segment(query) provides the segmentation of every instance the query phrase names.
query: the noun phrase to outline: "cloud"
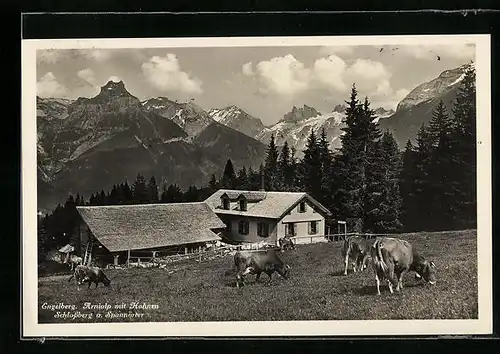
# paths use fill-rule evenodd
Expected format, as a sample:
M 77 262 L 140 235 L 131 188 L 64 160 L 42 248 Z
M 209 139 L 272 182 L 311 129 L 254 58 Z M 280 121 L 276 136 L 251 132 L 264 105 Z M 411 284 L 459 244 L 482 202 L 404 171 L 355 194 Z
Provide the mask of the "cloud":
M 256 66 L 256 72 L 260 85 L 259 92 L 264 95 L 271 94 L 290 96 L 303 91 L 309 87 L 310 77 L 310 69 L 305 68 L 304 64 L 299 61 L 292 55 L 289 54 L 283 57 L 275 57 L 267 61 L 261 61 Z
M 69 92 L 66 86 L 58 82 L 56 78 L 52 72 L 47 72 L 37 83 L 37 95 L 41 97 L 49 97 L 64 98 L 68 96 Z
M 344 73 L 344 79 L 350 84 L 355 83 L 358 91 L 364 95 L 372 96 L 381 95 L 386 95 L 393 90 L 390 85 L 390 79 L 392 75 L 382 63 L 366 59 L 357 59 L 351 66 L 347 67 Z
M 60 62 L 64 60 L 70 59 L 72 60 L 85 59 L 97 62 L 103 62 L 109 60 L 112 56 L 113 50 L 107 49 L 46 49 L 42 50 L 37 50 L 37 62 L 40 63 L 52 64 Z
M 120 77 L 116 76 L 112 75 L 114 76 L 110 76 L 106 81 L 106 83 L 110 81 L 117 82 L 119 82 L 123 80 Z
M 95 77 L 95 74 L 93 70 L 89 68 L 85 68 L 87 69 L 83 69 L 77 72 L 77 76 L 81 79 L 86 83 L 91 86 L 95 86 L 97 85 L 97 81 Z
M 192 77 L 189 73 L 182 71 L 176 55 L 172 54 L 168 54 L 164 57 L 154 56 L 142 64 L 142 72 L 148 82 L 156 88 L 162 91 L 176 91 L 191 94 L 199 94 L 203 93 L 201 80 L 195 77 Z
M 349 55 L 354 53 L 354 47 L 352 46 L 324 46 L 320 48 L 319 53 L 323 56 L 329 56 L 333 54 L 340 54 Z
M 250 76 L 254 75 L 254 73 L 252 67 L 252 62 L 247 62 L 249 63 L 245 63 L 242 67 L 242 73 L 246 76 Z
M 290 96 L 309 90 L 326 90 L 343 94 L 347 93 L 354 82 L 361 95 L 374 96 L 386 96 L 394 94 L 390 82 L 392 74 L 381 62 L 364 59 L 358 59 L 353 63 L 349 65 L 341 58 L 334 54 L 315 60 L 310 69 L 290 54 L 283 57 L 275 57 L 267 61 L 259 62 L 253 71 L 250 63 L 243 65 L 242 70 L 248 75 L 251 71 L 257 79 L 260 93 L 264 95 L 273 94 L 277 95 Z
M 398 52 L 404 55 L 413 57 L 417 59 L 430 60 L 436 60 L 438 56 L 443 59 L 449 59 L 474 60 L 475 56 L 475 46 L 470 44 L 458 44 L 454 45 L 413 45 L 399 46 Z
M 376 99 L 372 105 L 372 107 L 379 106 L 383 107 L 387 109 L 392 109 L 396 110 L 398 103 L 403 99 L 409 94 L 410 90 L 402 88 L 395 91 L 390 92 L 389 94 L 384 96 L 380 96 Z
M 315 79 L 325 86 L 338 91 L 344 91 L 348 88 L 343 78 L 346 68 L 346 63 L 342 59 L 335 55 L 331 55 L 326 58 L 322 58 L 315 61 L 313 65 L 313 71 Z
M 47 49 L 45 50 L 37 50 L 36 54 L 37 58 L 37 63 L 43 63 L 52 64 L 56 63 L 61 60 L 64 56 L 64 52 L 60 50 L 52 49 Z
M 94 60 L 98 62 L 103 62 L 111 58 L 112 54 L 111 50 L 97 49 L 79 49 L 81 50 L 77 50 L 76 55 L 82 57 L 89 59 Z

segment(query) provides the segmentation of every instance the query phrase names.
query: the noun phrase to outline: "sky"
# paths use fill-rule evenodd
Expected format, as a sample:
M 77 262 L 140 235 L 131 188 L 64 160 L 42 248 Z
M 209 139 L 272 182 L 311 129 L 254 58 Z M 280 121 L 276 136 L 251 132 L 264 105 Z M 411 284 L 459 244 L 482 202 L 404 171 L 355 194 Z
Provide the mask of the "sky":
M 274 124 L 295 106 L 302 107 L 305 103 L 323 113 L 331 112 L 335 106 L 348 99 L 352 84 L 356 85 L 361 98 L 368 97 L 373 108 L 395 109 L 397 105 L 413 88 L 438 76 L 442 71 L 454 68 L 474 60 L 475 49 L 473 45 L 455 44 L 435 46 L 410 45 L 402 46 L 356 46 L 248 47 L 224 47 L 117 49 L 50 49 L 37 51 L 37 95 L 44 97 L 71 98 L 92 97 L 98 94 L 101 87 L 110 80 L 123 81 L 128 91 L 141 100 L 161 96 L 181 102 L 192 99 L 205 110 L 235 105 L 263 121 L 265 125 Z

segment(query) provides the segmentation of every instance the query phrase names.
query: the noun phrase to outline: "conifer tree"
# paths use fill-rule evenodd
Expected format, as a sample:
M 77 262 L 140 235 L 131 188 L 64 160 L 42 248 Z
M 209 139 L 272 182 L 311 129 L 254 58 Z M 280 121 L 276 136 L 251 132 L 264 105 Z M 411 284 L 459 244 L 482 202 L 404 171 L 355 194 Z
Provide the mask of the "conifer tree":
M 428 129 L 423 123 L 417 134 L 416 142 L 415 165 L 415 175 L 414 184 L 415 204 L 416 208 L 414 218 L 419 227 L 419 230 L 431 230 L 433 227 L 432 222 L 433 218 L 432 211 L 432 203 L 433 197 L 431 189 L 430 171 L 432 154 L 433 152 L 433 138 L 431 134 L 429 134 Z
M 260 176 L 259 171 L 254 171 L 252 167 L 249 167 L 247 174 L 248 180 L 248 190 L 256 191 L 260 189 Z
M 403 154 L 402 161 L 402 169 L 400 175 L 400 187 L 402 202 L 401 218 L 406 231 L 415 231 L 419 222 L 415 219 L 418 214 L 418 208 L 415 190 L 415 182 L 417 174 L 416 165 L 416 153 L 415 148 L 408 138 Z
M 293 184 L 293 176 L 291 172 L 290 150 L 287 141 L 285 141 L 281 151 L 279 155 L 278 166 L 278 170 L 280 190 L 289 191 Z
M 278 161 L 279 155 L 278 150 L 275 144 L 274 134 L 272 136 L 268 148 L 266 157 L 265 162 L 264 168 L 265 178 L 266 176 L 265 182 L 266 190 L 274 191 L 279 189 L 279 180 Z
M 178 185 L 174 184 L 173 185 L 169 185 L 167 189 L 165 185 L 164 186 L 163 191 L 161 197 L 161 202 L 164 203 L 175 203 L 182 202 L 184 198 L 183 199 L 184 196 L 181 189 L 180 189 Z
M 319 201 L 326 205 L 331 205 L 333 201 L 332 196 L 331 181 L 330 181 L 332 173 L 332 165 L 333 157 L 332 152 L 329 147 L 328 139 L 324 128 L 322 128 L 321 134 L 318 143 L 319 155 L 321 167 L 321 192 Z
M 188 202 L 195 202 L 199 201 L 200 194 L 200 190 L 196 187 L 197 186 L 191 185 L 188 189 L 184 195 L 183 201 Z
M 159 201 L 158 189 L 155 178 L 153 175 L 149 180 L 148 183 L 147 188 L 149 200 L 150 202 L 155 203 Z
M 218 183 L 215 174 L 212 174 L 209 182 L 209 186 L 210 194 L 214 193 L 218 188 Z
M 221 181 L 221 187 L 223 188 L 230 189 L 234 189 L 236 184 L 236 177 L 233 165 L 231 159 L 228 159 L 226 163 Z
M 429 163 L 429 173 L 428 177 L 429 181 L 428 191 L 430 202 L 429 208 L 432 210 L 432 219 L 430 219 L 432 229 L 444 229 L 452 227 L 455 212 L 455 202 L 454 189 L 457 187 L 454 181 L 457 173 L 454 160 L 455 144 L 453 137 L 455 129 L 453 122 L 450 118 L 442 100 L 440 101 L 434 111 L 433 116 L 428 128 L 429 135 L 432 140 L 432 150 Z
M 346 116 L 345 121 L 346 127 L 341 129 L 345 132 L 341 137 L 342 146 L 340 150 L 340 155 L 336 157 L 335 166 L 337 175 L 335 189 L 334 203 L 338 205 L 339 216 L 348 219 L 353 219 L 351 222 L 358 224 L 364 220 L 367 211 L 365 207 L 367 182 L 367 169 L 375 164 L 370 161 L 370 157 L 375 157 L 374 150 L 379 147 L 377 145 L 381 135 L 373 110 L 370 109 L 367 97 L 362 105 L 359 101 L 354 84 L 351 91 L 350 101 L 347 101 Z
M 248 179 L 247 171 L 244 165 L 238 172 L 237 181 L 236 185 L 237 189 L 246 190 L 247 190 L 249 186 Z
M 322 190 L 321 189 L 322 177 L 320 152 L 317 137 L 312 129 L 308 138 L 304 152 L 304 156 L 301 162 L 300 167 L 301 180 L 303 189 L 306 192 L 316 199 L 321 199 Z
M 133 198 L 133 202 L 136 203 L 143 203 L 148 202 L 149 198 L 149 195 L 144 176 L 140 173 L 139 172 L 133 184 L 132 190 Z
M 125 181 L 121 186 L 121 194 L 123 197 L 123 204 L 129 204 L 133 202 L 133 195 L 132 190 L 129 185 L 127 180 L 125 180 Z
M 476 78 L 474 66 L 470 66 L 465 72 L 464 77 L 458 90 L 456 99 L 453 106 L 453 114 L 457 124 L 457 130 L 454 140 L 458 143 L 457 148 L 457 181 L 460 188 L 457 189 L 455 197 L 457 201 L 457 220 L 461 228 L 472 228 L 476 227 L 477 199 L 477 186 L 476 175 L 477 167 L 476 138 Z
M 107 203 L 107 199 L 106 194 L 102 188 L 101 190 L 98 197 L 98 205 L 106 205 Z

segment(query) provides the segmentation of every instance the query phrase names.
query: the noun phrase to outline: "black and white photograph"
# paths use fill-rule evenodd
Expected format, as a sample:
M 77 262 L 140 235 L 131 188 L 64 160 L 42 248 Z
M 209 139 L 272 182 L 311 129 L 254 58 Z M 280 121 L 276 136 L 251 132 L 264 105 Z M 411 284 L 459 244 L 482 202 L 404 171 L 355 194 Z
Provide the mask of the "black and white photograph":
M 491 227 L 490 44 L 488 35 L 183 38 L 56 40 L 23 40 L 22 182 L 23 196 L 23 326 L 25 335 L 44 336 L 99 335 L 160 336 L 478 334 L 491 332 Z

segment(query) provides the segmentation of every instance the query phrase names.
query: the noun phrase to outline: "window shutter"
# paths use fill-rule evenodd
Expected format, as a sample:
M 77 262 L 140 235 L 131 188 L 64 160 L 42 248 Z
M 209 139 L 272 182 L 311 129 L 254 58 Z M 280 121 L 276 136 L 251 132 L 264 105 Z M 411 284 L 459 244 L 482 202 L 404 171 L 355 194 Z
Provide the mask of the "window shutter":
M 312 234 L 312 222 L 309 222 L 308 225 L 308 234 Z

